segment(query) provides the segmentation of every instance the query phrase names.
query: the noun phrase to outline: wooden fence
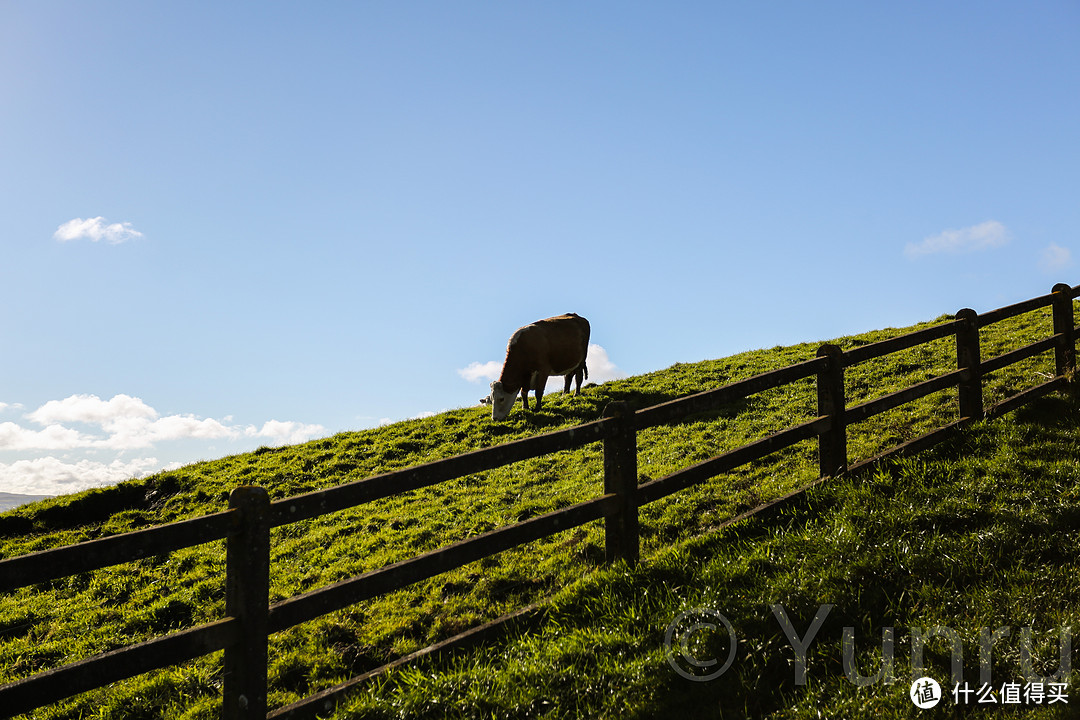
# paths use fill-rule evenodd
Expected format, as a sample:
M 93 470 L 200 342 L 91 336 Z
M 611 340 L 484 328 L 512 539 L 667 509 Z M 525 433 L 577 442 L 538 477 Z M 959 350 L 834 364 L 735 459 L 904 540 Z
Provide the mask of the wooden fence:
M 380 669 L 267 714 L 268 635 L 503 551 L 593 521 L 604 519 L 607 561 L 637 562 L 639 550 L 638 508 L 806 439 L 818 438 L 820 478 L 811 485 L 745 513 L 732 521 L 786 504 L 826 478 L 867 466 L 889 456 L 914 452 L 937 443 L 964 424 L 1009 411 L 1037 397 L 1065 386 L 1075 369 L 1074 299 L 1080 289 L 1059 283 L 1050 294 L 982 314 L 964 309 L 949 322 L 846 351 L 823 344 L 814 359 L 764 373 L 709 391 L 635 411 L 622 403 L 612 403 L 601 420 L 273 502 L 261 486 L 236 487 L 224 512 L 0 561 L 0 592 L 223 539 L 227 542 L 225 618 L 30 676 L 0 687 L 0 715 L 14 716 L 106 684 L 224 650 L 222 717 L 228 720 L 313 717 Z M 550 453 L 577 448 L 603 441 L 604 495 L 492 531 L 269 605 L 270 529 Z M 637 435 L 641 430 L 716 409 L 751 395 L 816 376 L 818 417 L 660 478 L 639 485 L 637 467 Z M 958 388 L 959 420 L 849 467 L 846 427 L 924 396 L 953 387 Z M 844 395 L 844 369 L 853 365 L 954 335 L 957 359 L 956 370 L 888 395 L 848 407 Z M 1054 309 L 1051 336 L 987 360 L 980 359 L 979 328 L 1047 305 Z M 981 379 L 988 373 L 1052 349 L 1055 353 L 1055 377 L 984 410 Z M 446 645 L 467 642 L 531 611 L 531 606 L 397 661 L 393 666 Z

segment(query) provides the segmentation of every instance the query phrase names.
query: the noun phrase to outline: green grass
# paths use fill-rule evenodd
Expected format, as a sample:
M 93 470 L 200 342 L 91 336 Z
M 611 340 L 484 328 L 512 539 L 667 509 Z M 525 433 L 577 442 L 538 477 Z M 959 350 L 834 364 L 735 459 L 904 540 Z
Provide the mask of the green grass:
M 1077 621 L 1080 557 L 1074 535 L 1080 516 L 1080 402 L 1072 396 L 1046 399 L 1004 418 L 969 428 L 958 440 L 863 476 L 833 481 L 811 492 L 800 511 L 716 529 L 732 516 L 816 479 L 816 447 L 809 441 L 641 509 L 642 562 L 635 568 L 603 565 L 603 529 L 597 522 L 515 549 L 271 637 L 270 702 L 280 706 L 530 603 L 545 600 L 541 622 L 479 649 L 425 660 L 371 682 L 338 709 L 334 717 L 810 717 L 909 717 L 911 628 L 952 627 L 964 641 L 965 677 L 977 681 L 980 628 L 1012 627 L 994 653 L 994 681 L 1021 681 L 1019 628 L 1034 625 L 1037 668 L 1045 675 L 1056 669 L 1057 630 Z M 483 407 L 451 411 L 438 416 L 189 466 L 106 489 L 27 506 L 0 516 L 0 558 L 225 509 L 229 490 L 241 484 L 263 484 L 275 499 L 596 419 L 614 399 L 642 408 L 813 357 L 818 344 L 803 344 L 695 363 L 585 389 L 579 399 L 552 397 L 541 413 L 513 412 L 507 422 L 494 424 Z M 601 494 L 602 447 L 594 444 L 276 529 L 273 533 L 271 602 L 490 530 Z M 223 616 L 224 546 L 215 543 L 0 595 L 0 683 L 42 670 Z M 816 415 L 811 378 L 638 436 L 640 480 L 653 479 Z M 211 718 L 220 712 L 221 654 L 77 696 L 34 713 L 35 718 Z M 740 643 L 736 662 L 721 678 L 704 684 L 685 680 L 668 665 L 663 633 L 676 615 L 696 607 L 716 608 L 733 622 Z M 849 406 L 954 369 L 955 348 L 945 339 L 847 369 L 846 393 Z M 945 391 L 849 428 L 849 456 L 854 462 L 956 418 L 956 391 Z M 801 633 L 822 604 L 834 605 L 810 651 L 806 686 L 793 685 L 792 652 L 769 606 L 781 603 Z M 856 688 L 844 678 L 841 643 L 845 626 L 854 628 L 857 669 L 868 676 L 880 665 L 882 628 L 895 628 L 896 683 Z M 983 359 L 1049 335 L 1047 308 L 982 330 Z M 987 378 L 986 404 L 1043 381 L 1054 369 L 1049 352 Z M 943 640 L 933 640 L 926 653 L 931 674 L 947 685 L 950 658 Z M 835 339 L 844 349 L 898 335 L 921 326 Z

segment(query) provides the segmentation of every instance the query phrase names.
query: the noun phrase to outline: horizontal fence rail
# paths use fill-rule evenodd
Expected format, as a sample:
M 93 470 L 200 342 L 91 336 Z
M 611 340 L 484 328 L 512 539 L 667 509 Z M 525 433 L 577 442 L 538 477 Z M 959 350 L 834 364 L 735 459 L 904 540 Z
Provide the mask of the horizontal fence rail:
M 852 366 L 870 359 L 875 359 L 923 344 L 954 335 L 959 321 L 951 321 L 896 337 L 860 346 L 844 353 L 844 367 Z
M 1068 381 L 1062 376 L 1021 392 L 994 405 L 987 409 L 986 416 L 991 418 L 1000 416 L 1019 408 L 1035 399 L 1042 397 L 1056 390 L 1064 389 Z
M 1050 294 L 1034 298 L 997 309 L 978 315 L 978 323 L 979 328 L 1038 309 L 1049 306 L 1054 303 L 1055 295 L 1058 291 L 1056 290 Z M 1062 287 L 1067 288 L 1060 292 L 1073 292 L 1074 288 Z M 1070 298 L 1077 296 L 1073 294 Z
M 0 592 L 6 592 L 29 585 L 115 565 L 142 559 L 225 538 L 230 532 L 239 528 L 239 517 L 231 510 L 188 520 L 103 538 L 63 547 L 28 554 L 0 561 Z
M 640 485 L 637 490 L 640 504 L 647 504 L 694 485 L 807 439 L 814 437 L 831 424 L 831 418 L 821 417 L 766 437 L 666 476 Z
M 985 361 L 981 365 L 981 372 L 988 373 L 995 371 L 1029 358 L 1053 348 L 1057 345 L 1059 339 L 1057 335 L 1005 353 Z
M 761 374 L 717 388 L 636 411 L 634 421 L 635 427 L 639 430 L 682 419 L 689 415 L 718 410 L 724 406 L 742 399 L 748 396 L 814 376 L 819 372 L 825 363 L 820 357 L 793 365 Z
M 845 410 L 846 422 L 852 423 L 861 421 L 934 393 L 956 386 L 964 371 L 957 370 L 922 382 L 908 388 L 850 407 Z
M 22 714 L 42 706 L 44 698 L 60 699 L 150 671 L 182 663 L 236 644 L 241 639 L 238 623 L 233 617 L 122 648 L 20 680 L 3 687 L 1 712 L 6 716 Z
M 381 668 L 267 714 L 267 636 L 481 559 L 590 522 L 605 521 L 606 559 L 634 563 L 639 558 L 638 508 L 806 440 L 817 438 L 820 473 L 814 483 L 731 518 L 730 524 L 798 502 L 808 489 L 839 473 L 862 470 L 887 457 L 918 452 L 944 440 L 975 420 L 1001 415 L 1050 392 L 1065 388 L 1076 368 L 1073 302 L 1080 289 L 1059 283 L 1050 294 L 980 314 L 964 309 L 951 321 L 845 351 L 833 345 L 822 345 L 817 357 L 690 396 L 634 411 L 622 403 L 613 403 L 600 420 L 272 502 L 263 488 L 247 486 L 234 489 L 226 512 L 0 560 L 0 593 L 218 540 L 226 540 L 226 616 L 220 620 L 107 652 L 0 686 L 0 716 L 14 716 L 94 688 L 224 649 L 222 716 L 227 719 L 309 718 L 332 709 L 335 701 Z M 270 529 L 552 453 L 583 447 L 596 441 L 604 444 L 604 495 L 510 525 L 269 605 Z M 818 416 L 641 485 L 637 471 L 637 436 L 642 430 L 718 410 L 749 396 L 811 378 L 817 384 Z M 846 406 L 844 368 L 948 337 L 956 337 L 957 369 L 884 396 Z M 850 466 L 847 451 L 847 427 L 927 395 L 954 387 L 958 389 L 959 419 Z M 979 328 L 1044 307 L 1053 307 L 1052 335 L 984 361 L 980 357 Z M 985 375 L 1050 350 L 1056 352 L 1053 378 L 984 409 L 981 389 Z M 391 663 L 388 667 L 486 635 L 505 624 L 535 613 L 531 606 Z
M 610 515 L 617 509 L 617 496 L 605 495 L 572 506 L 482 534 L 425 554 L 413 557 L 355 577 L 276 603 L 270 610 L 270 628 L 273 633 L 377 596 L 385 594 L 495 554 Z
M 353 507 L 365 503 L 526 460 L 561 451 L 573 449 L 610 437 L 613 427 L 609 420 L 600 420 L 566 429 L 552 432 L 380 475 L 327 489 L 280 500 L 273 503 L 273 525 L 278 526 Z

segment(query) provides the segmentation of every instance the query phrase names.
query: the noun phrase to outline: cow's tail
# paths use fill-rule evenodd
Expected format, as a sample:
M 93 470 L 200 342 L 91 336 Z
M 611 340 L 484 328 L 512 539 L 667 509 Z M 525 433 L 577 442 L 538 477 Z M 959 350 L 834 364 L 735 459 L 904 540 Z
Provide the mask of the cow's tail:
M 588 378 L 588 372 L 587 365 L 584 361 L 582 364 L 583 376 L 586 381 Z

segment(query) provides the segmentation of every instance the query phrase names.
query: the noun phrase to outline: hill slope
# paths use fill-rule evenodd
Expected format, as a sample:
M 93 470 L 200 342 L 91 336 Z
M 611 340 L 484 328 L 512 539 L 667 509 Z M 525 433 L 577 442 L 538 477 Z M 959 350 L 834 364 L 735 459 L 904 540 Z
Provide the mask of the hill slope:
M 1079 517 L 1075 400 L 1045 400 L 1030 411 L 967 431 L 960 442 L 867 479 L 836 482 L 811 494 L 809 512 L 785 519 L 785 532 L 756 521 L 717 533 L 708 531 L 739 512 L 804 484 L 816 476 L 816 450 L 809 442 L 642 509 L 642 564 L 638 569 L 602 568 L 603 528 L 590 524 L 272 637 L 271 704 L 284 704 L 513 609 L 554 595 L 541 627 L 490 649 L 400 672 L 351 701 L 338 716 L 653 716 L 677 711 L 696 716 L 813 717 L 823 705 L 832 717 L 907 710 L 905 682 L 847 688 L 836 647 L 846 625 L 858 628 L 858 667 L 871 676 L 882 627 L 908 628 L 952 625 L 978 658 L 979 628 L 1034 623 L 1040 633 L 1076 617 L 1080 563 L 1074 543 L 1062 541 Z M 506 423 L 492 424 L 482 407 L 199 464 L 111 488 L 26 506 L 0 516 L 3 557 L 220 510 L 235 485 L 260 483 L 278 498 L 594 419 L 615 399 L 644 407 L 813 357 L 816 343 L 744 353 L 587 388 L 580 399 L 553 398 L 541 413 L 513 412 Z M 274 531 L 272 601 L 601 493 L 601 449 L 595 445 L 480 474 Z M 0 596 L 0 681 L 4 682 L 130 642 L 221 617 L 223 552 L 218 543 Z M 815 415 L 813 381 L 809 380 L 747 399 L 723 411 L 641 433 L 638 466 L 642 479 L 654 478 Z M 215 717 L 220 688 L 220 659 L 213 657 L 87 694 L 42 711 L 40 717 L 77 717 L 91 709 L 100 717 Z M 735 669 L 711 684 L 679 678 L 664 659 L 664 629 L 679 613 L 700 605 L 719 605 L 735 622 L 741 650 Z M 954 369 L 955 350 L 948 338 L 848 370 L 849 405 Z M 853 461 L 955 418 L 955 393 L 946 391 L 853 428 L 848 448 Z M 802 634 L 822 604 L 835 605 L 821 631 L 831 643 L 809 662 L 811 686 L 791 685 L 790 649 L 769 608 L 782 603 Z M 982 337 L 985 358 L 1049 334 L 1048 309 L 988 328 Z M 1042 356 L 997 374 L 987 386 L 987 403 L 1039 382 L 1053 362 Z M 838 339 L 844 348 L 912 330 L 907 328 Z M 1019 653 L 1014 647 L 995 667 L 1015 678 Z M 931 662 L 949 674 L 947 656 L 927 652 Z M 1035 658 L 1052 656 L 1043 636 Z

